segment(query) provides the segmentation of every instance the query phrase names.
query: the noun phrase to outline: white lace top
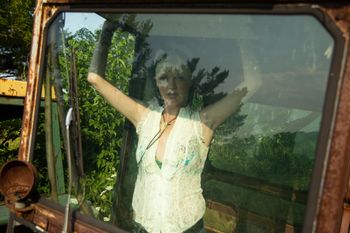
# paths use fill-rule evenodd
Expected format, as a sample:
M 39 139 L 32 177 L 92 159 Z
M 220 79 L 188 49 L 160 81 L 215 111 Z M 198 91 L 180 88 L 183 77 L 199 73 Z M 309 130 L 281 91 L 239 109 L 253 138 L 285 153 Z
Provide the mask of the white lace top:
M 137 127 L 137 132 L 139 139 L 136 154 L 136 159 L 139 164 L 138 174 L 135 186 L 132 203 L 135 221 L 139 223 L 149 232 L 175 233 L 184 231 L 194 225 L 197 221 L 203 217 L 205 210 L 205 201 L 202 195 L 201 182 L 201 175 L 207 155 L 208 149 L 202 142 L 202 129 L 198 112 L 189 111 L 189 108 L 182 108 L 168 138 L 165 149 L 162 165 L 160 169 L 155 160 L 158 141 L 153 144 L 148 150 L 144 150 L 157 132 L 158 132 L 161 118 L 162 108 L 153 106 L 142 122 Z

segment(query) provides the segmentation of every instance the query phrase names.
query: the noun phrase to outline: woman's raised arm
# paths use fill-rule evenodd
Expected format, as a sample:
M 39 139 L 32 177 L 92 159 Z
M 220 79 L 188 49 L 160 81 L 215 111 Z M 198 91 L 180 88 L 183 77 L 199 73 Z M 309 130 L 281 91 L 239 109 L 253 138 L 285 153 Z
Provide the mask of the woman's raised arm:
M 112 22 L 106 20 L 103 26 L 101 34 L 98 42 L 97 42 L 90 66 L 88 76 L 87 78 L 89 82 L 108 102 L 136 126 L 141 119 L 142 115 L 146 112 L 146 107 L 131 98 L 125 94 L 117 88 L 104 79 L 107 61 L 107 57 L 115 27 Z
M 204 140 L 204 144 L 208 147 L 214 134 L 214 130 L 224 121 L 231 115 L 238 110 L 240 105 L 243 98 L 247 93 L 247 88 L 243 88 L 241 89 L 237 89 L 231 93 L 220 100 L 210 105 L 205 108 L 200 112 L 200 116 L 202 124 L 202 132 Z
M 245 77 L 244 81 L 232 92 L 220 100 L 210 105 L 205 108 L 200 112 L 200 116 L 202 124 L 204 141 L 205 145 L 209 145 L 214 133 L 214 130 L 221 124 L 230 116 L 238 110 L 242 102 L 245 101 L 252 96 L 261 85 L 261 80 L 259 74 L 248 74 L 248 77 Z

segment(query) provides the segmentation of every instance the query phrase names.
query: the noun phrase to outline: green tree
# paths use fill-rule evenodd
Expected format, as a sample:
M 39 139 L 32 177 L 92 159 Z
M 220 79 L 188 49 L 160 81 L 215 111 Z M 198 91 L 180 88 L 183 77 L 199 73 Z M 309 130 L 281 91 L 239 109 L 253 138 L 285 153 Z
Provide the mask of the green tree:
M 20 118 L 11 118 L 13 119 L 3 120 L 5 121 L 0 121 L 0 129 L 1 127 L 0 136 L 0 166 L 5 162 L 8 160 L 13 159 L 16 157 L 19 143 L 20 128 L 21 120 Z
M 105 101 L 103 97 L 96 92 L 87 81 L 88 70 L 96 42 L 100 34 L 99 30 L 94 33 L 85 28 L 83 28 L 73 34 L 65 32 L 65 40 L 63 49 L 59 56 L 61 82 L 64 89 L 69 90 L 69 80 L 73 77 L 68 77 L 66 71 L 71 65 L 74 53 L 78 91 L 77 95 L 79 103 L 80 122 L 85 176 L 81 180 L 82 188 L 81 192 L 84 192 L 84 199 L 90 203 L 97 217 L 104 221 L 108 221 L 110 217 L 112 202 L 112 190 L 116 182 L 116 176 L 119 165 L 119 153 L 122 142 L 122 135 L 124 124 L 124 118 L 113 108 Z M 107 80 L 117 86 L 126 93 L 128 92 L 128 83 L 130 79 L 132 64 L 131 62 L 134 55 L 134 36 L 128 33 L 117 29 L 112 39 L 112 45 L 109 51 L 106 75 Z M 64 97 L 65 103 L 67 106 L 72 93 L 66 93 Z
M 31 0 L 2 0 L 0 4 L 0 54 L 8 58 L 13 59 L 14 67 L 18 72 L 19 76 L 25 77 L 26 73 L 26 61 L 27 61 L 30 49 L 32 33 L 33 16 L 35 5 L 35 1 Z

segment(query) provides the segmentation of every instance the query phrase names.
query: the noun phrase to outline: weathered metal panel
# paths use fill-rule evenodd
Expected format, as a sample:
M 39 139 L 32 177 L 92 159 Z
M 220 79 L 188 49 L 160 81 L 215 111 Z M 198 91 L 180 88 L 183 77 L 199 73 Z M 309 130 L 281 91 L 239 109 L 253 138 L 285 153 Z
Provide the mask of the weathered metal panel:
M 42 72 L 43 66 L 41 66 L 43 57 L 45 53 L 45 46 L 43 46 L 45 40 L 44 37 L 45 28 L 50 18 L 54 13 L 57 9 L 57 7 L 43 6 L 41 0 L 38 0 L 36 9 L 34 13 L 34 23 L 32 41 L 31 53 L 31 57 L 29 67 L 25 102 L 24 105 L 24 110 L 22 122 L 22 126 L 20 146 L 18 157 L 19 159 L 27 161 L 32 161 L 32 156 L 33 146 L 35 134 L 36 116 L 37 115 L 40 101 L 40 90 L 41 85 L 39 77 L 40 77 Z
M 12 80 L 0 79 L 0 96 L 8 96 L 19 97 L 23 97 L 25 96 L 26 88 L 27 83 L 24 81 Z
M 64 215 L 63 207 L 52 204 L 49 204 L 47 200 L 42 199 L 39 204 L 36 204 L 33 208 L 33 212 L 27 216 L 27 220 L 31 221 L 42 229 L 48 232 L 53 233 L 61 233 L 62 231 Z M 116 229 L 115 227 L 110 227 L 105 224 L 100 224 L 97 220 L 89 218 L 87 221 L 87 217 L 77 213 L 73 215 L 75 215 L 71 220 L 75 222 L 73 222 L 73 227 L 72 232 L 78 232 L 91 233 L 95 232 L 99 233 L 112 232 L 118 232 L 123 233 L 126 231 Z
M 23 98 L 19 98 L 5 97 L 0 96 L 0 104 L 3 105 L 10 105 L 19 106 L 23 106 L 24 102 L 24 99 Z
M 342 31 L 345 42 L 345 62 L 343 63 L 341 77 L 337 92 L 338 98 L 334 128 L 332 137 L 329 139 L 331 143 L 328 158 L 324 162 L 325 165 L 324 170 L 323 188 L 321 191 L 321 197 L 320 204 L 318 208 L 318 214 L 315 220 L 317 233 L 339 232 L 340 230 L 343 208 L 343 203 L 346 193 L 348 183 L 349 175 L 350 147 L 350 63 L 349 36 L 350 14 L 350 6 L 330 8 L 325 10 L 335 22 L 338 28 Z M 326 109 L 326 111 L 332 111 L 332 109 Z

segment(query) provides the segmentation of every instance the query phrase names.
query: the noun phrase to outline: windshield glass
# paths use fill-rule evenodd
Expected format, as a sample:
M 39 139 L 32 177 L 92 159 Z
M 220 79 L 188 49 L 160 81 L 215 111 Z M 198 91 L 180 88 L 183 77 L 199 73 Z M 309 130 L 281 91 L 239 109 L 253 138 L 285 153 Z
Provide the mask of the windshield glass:
M 207 14 L 134 14 L 74 13 L 64 12 L 59 14 L 49 28 L 45 77 L 50 79 L 56 96 L 52 103 L 52 110 L 61 129 L 54 130 L 55 144 L 52 151 L 59 151 L 65 156 L 71 152 L 73 171 L 71 205 L 79 211 L 129 231 L 150 232 L 198 232 L 202 229 L 212 232 L 284 232 L 289 229 L 299 232 L 302 226 L 314 162 L 334 44 L 333 38 L 313 15 Z M 69 127 L 69 135 L 65 134 L 64 118 L 69 107 L 73 107 L 73 120 Z M 60 188 L 56 199 L 65 203 L 67 190 Z M 56 174 L 67 182 L 67 173 L 58 167 Z

